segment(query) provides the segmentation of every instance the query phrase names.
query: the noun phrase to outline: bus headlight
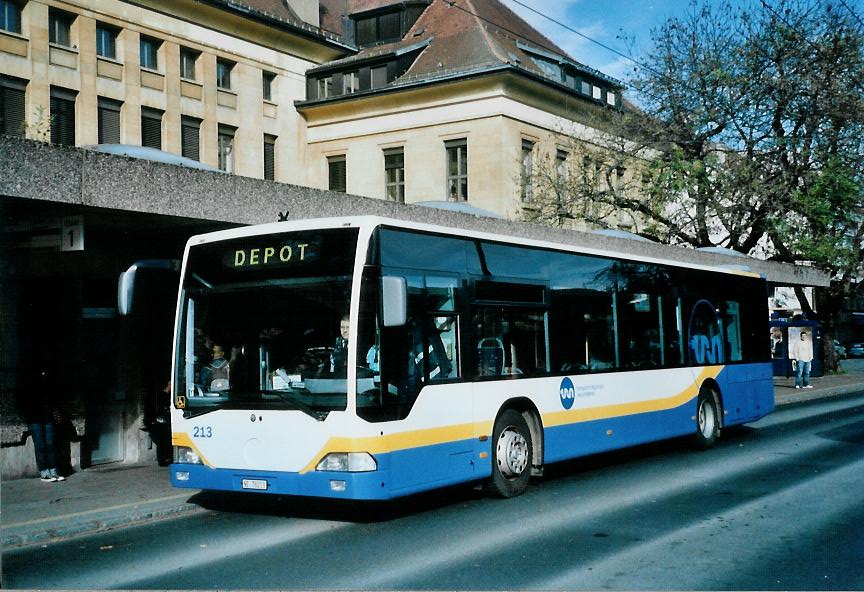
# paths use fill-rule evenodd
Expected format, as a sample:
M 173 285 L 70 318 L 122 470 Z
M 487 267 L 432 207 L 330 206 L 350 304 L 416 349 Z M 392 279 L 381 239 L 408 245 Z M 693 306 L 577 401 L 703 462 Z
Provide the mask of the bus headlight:
M 375 460 L 369 453 L 363 452 L 353 452 L 349 453 L 340 452 L 328 454 L 317 464 L 316 471 L 364 472 L 373 471 L 377 470 L 377 464 Z
M 174 463 L 189 464 L 203 464 L 199 456 L 192 448 L 184 446 L 173 446 L 173 459 Z

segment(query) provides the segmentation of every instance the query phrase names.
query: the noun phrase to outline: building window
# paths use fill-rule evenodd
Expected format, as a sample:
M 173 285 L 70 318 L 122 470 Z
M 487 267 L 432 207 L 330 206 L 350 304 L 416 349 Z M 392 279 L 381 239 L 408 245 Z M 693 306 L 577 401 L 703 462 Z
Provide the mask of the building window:
M 277 137 L 269 134 L 264 134 L 264 142 L 263 146 L 264 150 L 264 179 L 274 181 L 275 179 L 275 149 Z
M 322 78 L 317 80 L 318 98 L 321 99 L 331 97 L 333 94 L 333 79 L 331 75 L 330 77 Z
M 49 42 L 55 44 L 67 47 L 71 47 L 71 26 L 75 19 L 74 15 L 55 9 L 49 9 Z
M 141 36 L 140 41 L 140 67 L 152 70 L 158 70 L 158 51 L 161 45 L 161 41 L 149 37 Z
M 101 23 L 97 23 L 96 32 L 96 52 L 99 57 L 111 59 L 116 59 L 116 49 L 117 29 L 108 26 Z
M 601 88 L 597 86 L 593 86 L 592 89 L 592 97 L 597 100 L 601 100 L 602 98 L 602 90 Z
M 355 20 L 356 41 L 360 46 L 395 41 L 401 38 L 403 34 L 401 28 L 401 11 L 395 11 Z
M 347 188 L 347 176 L 346 159 L 345 155 L 327 157 L 328 167 L 328 187 L 331 191 L 346 192 Z
M 27 81 L 0 75 L 0 134 L 21 137 L 25 136 L 25 97 Z
M 546 76 L 556 81 L 562 81 L 562 70 L 559 63 L 550 59 L 537 56 L 532 56 L 533 60 L 543 73 Z
M 581 84 L 581 90 L 582 94 L 589 95 L 591 94 L 591 85 L 590 83 L 586 81 L 582 81 Z
M 387 82 L 387 65 L 371 68 L 371 88 L 373 89 L 380 88 L 386 86 Z
M 616 96 L 615 92 L 607 91 L 606 100 L 607 104 L 611 106 L 616 106 Z
M 273 100 L 273 89 L 275 81 L 276 74 L 269 72 L 264 71 L 262 74 L 262 92 L 264 100 L 272 102 Z
M 231 90 L 231 74 L 235 63 L 226 60 L 218 59 L 217 62 L 217 88 L 224 90 Z
M 98 110 L 98 144 L 119 144 L 121 141 L 120 135 L 122 102 L 110 99 L 99 97 L 97 102 Z
M 614 184 L 615 190 L 619 192 L 623 192 L 626 188 L 625 181 L 626 168 L 622 166 L 615 166 L 614 169 Z
M 75 128 L 76 124 L 75 115 L 75 104 L 78 92 L 58 87 L 51 87 L 50 105 L 51 127 L 51 144 L 75 146 Z
M 404 167 L 404 152 L 403 148 L 384 150 L 385 181 L 386 199 L 404 204 L 405 198 Z
M 196 81 L 197 79 L 197 75 L 196 71 L 197 61 L 201 53 L 187 48 L 180 48 L 180 77 L 187 80 Z
M 566 172 L 568 153 L 564 150 L 558 149 L 556 153 L 556 175 L 559 181 L 562 181 L 566 180 L 567 174 L 567 170 Z
M 445 142 L 447 161 L 448 201 L 466 201 L 468 198 L 468 162 L 467 139 L 460 139 Z
M 200 160 L 200 129 L 201 119 L 183 115 L 181 118 L 181 156 L 192 159 L 197 161 Z
M 359 76 L 357 71 L 350 72 L 344 73 L 343 78 L 343 88 L 345 94 L 352 94 L 358 92 L 360 89 L 359 80 Z
M 12 33 L 21 34 L 21 8 L 18 2 L 11 0 L 0 0 L 0 29 Z
M 149 147 L 162 150 L 162 117 L 163 113 L 161 110 L 145 107 L 141 107 L 141 145 L 145 147 Z
M 521 198 L 524 203 L 531 203 L 533 196 L 533 185 L 532 181 L 533 172 L 534 142 L 522 139 L 521 172 Z
M 219 124 L 218 129 L 218 168 L 229 173 L 233 173 L 235 165 L 234 160 L 234 143 L 236 128 L 223 124 Z

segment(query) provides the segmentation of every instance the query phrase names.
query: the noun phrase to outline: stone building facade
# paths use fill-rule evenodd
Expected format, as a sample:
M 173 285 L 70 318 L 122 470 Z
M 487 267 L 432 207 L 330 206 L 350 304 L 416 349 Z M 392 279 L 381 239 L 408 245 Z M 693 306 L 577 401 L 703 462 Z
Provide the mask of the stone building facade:
M 476 0 L 453 6 L 439 0 L 244 0 L 165 3 L 151 0 L 0 0 L 0 95 L 0 132 L 77 146 L 118 143 L 156 148 L 237 174 L 409 203 L 433 200 L 465 201 L 509 218 L 518 218 L 531 201 L 524 184 L 533 164 L 552 159 L 565 160 L 573 137 L 590 142 L 603 135 L 597 121 L 624 108 L 621 83 L 571 58 L 496 0 Z

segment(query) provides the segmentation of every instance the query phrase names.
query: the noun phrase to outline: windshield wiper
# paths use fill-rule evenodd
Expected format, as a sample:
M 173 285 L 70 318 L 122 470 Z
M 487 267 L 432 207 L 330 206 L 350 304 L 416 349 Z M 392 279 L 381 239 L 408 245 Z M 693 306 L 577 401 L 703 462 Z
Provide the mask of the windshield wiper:
M 235 393 L 227 400 L 216 400 L 203 404 L 199 403 L 184 410 L 184 418 L 196 417 L 222 409 L 236 409 L 270 407 L 277 402 L 262 400 L 256 392 L 255 396 L 250 393 L 245 395 Z M 276 395 L 279 399 L 280 404 L 288 403 L 290 407 L 300 411 L 319 421 L 323 421 L 328 415 L 330 411 L 320 411 L 282 392 L 269 390 L 260 392 L 261 394 Z
M 294 406 L 299 410 L 314 418 L 319 421 L 326 419 L 328 412 L 317 410 L 281 391 L 273 390 L 266 391 L 261 391 L 270 394 L 274 394 L 278 396 L 281 401 L 289 403 Z

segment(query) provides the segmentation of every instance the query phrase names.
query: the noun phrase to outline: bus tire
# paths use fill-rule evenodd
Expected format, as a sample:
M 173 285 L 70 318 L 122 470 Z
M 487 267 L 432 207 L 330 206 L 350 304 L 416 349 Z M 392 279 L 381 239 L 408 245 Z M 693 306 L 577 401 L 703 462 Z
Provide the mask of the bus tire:
M 694 441 L 697 447 L 702 449 L 706 449 L 712 446 L 719 436 L 721 428 L 721 412 L 719 398 L 716 392 L 711 389 L 702 389 L 697 399 L 696 422 L 696 431 Z
M 490 492 L 500 497 L 509 498 L 521 495 L 527 488 L 530 478 L 533 453 L 533 444 L 529 427 L 524 417 L 518 412 L 512 409 L 506 409 L 497 418 L 494 425 L 492 443 L 492 475 L 489 485 Z

